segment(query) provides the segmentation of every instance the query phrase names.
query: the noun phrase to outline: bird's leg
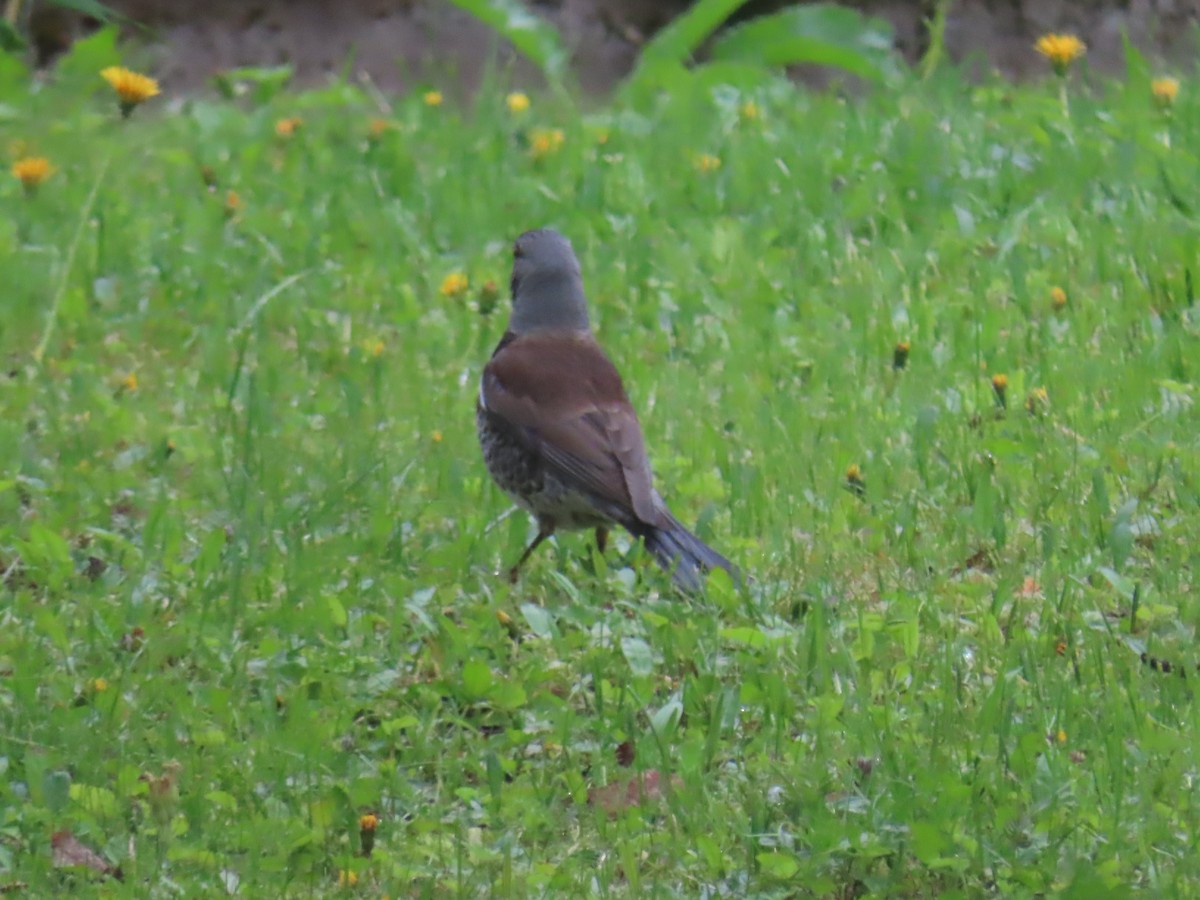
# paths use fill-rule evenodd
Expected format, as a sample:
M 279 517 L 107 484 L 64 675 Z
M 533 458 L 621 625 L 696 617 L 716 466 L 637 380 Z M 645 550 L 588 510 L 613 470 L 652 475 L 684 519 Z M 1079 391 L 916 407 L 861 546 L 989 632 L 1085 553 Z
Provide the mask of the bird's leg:
M 523 565 L 540 544 L 554 533 L 554 526 L 543 523 L 539 523 L 539 532 L 532 542 L 528 545 L 515 565 L 510 568 L 508 573 L 509 581 L 514 584 L 518 581 L 520 570 Z
M 607 528 L 603 526 L 597 526 L 595 531 L 596 544 L 602 556 L 606 551 L 609 532 Z

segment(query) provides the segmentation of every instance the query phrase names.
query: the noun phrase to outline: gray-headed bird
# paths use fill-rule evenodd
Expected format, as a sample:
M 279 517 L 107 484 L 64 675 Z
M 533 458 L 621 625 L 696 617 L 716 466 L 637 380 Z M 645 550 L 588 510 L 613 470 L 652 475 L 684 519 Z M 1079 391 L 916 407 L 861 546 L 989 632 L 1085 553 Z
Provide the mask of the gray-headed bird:
M 641 428 L 616 369 L 591 332 L 579 263 L 568 239 L 550 229 L 539 229 L 522 234 L 515 243 L 512 282 L 513 307 L 507 330 L 482 374 L 476 414 L 477 429 L 486 465 L 495 482 L 538 521 L 538 533 L 509 573 L 512 581 L 535 548 L 558 530 L 595 528 L 598 545 L 603 553 L 609 527 L 617 523 L 639 539 L 682 589 L 696 592 L 702 585 L 702 573 L 717 566 L 737 576 L 730 562 L 678 523 L 654 487 Z

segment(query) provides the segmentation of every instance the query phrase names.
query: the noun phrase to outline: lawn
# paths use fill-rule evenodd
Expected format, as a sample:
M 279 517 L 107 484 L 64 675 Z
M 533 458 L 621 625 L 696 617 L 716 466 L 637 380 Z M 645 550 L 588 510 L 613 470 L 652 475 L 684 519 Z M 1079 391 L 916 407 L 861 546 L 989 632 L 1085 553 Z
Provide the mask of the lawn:
M 249 76 L 241 97 L 156 97 L 123 119 L 98 71 L 112 48 L 71 55 L 53 83 L 32 85 L 9 59 L 0 68 L 0 143 L 9 157 L 44 155 L 55 170 L 30 191 L 4 172 L 0 238 L 0 882 L 26 896 L 571 896 L 1120 896 L 1200 893 L 1200 713 L 1195 699 L 1200 531 L 1199 99 L 1186 79 L 1173 103 L 1155 100 L 1140 58 L 1116 81 L 1075 70 L 1025 85 L 906 75 L 875 88 L 813 92 L 776 78 L 744 90 L 691 82 L 670 93 L 601 104 L 533 94 L 527 110 L 488 87 L 468 106 L 427 94 L 385 99 L 351 83 L 294 93 Z M 505 327 L 512 238 L 542 224 L 566 232 L 578 250 L 597 328 L 640 413 L 658 483 L 677 515 L 751 575 L 743 591 L 718 574 L 702 596 L 682 596 L 625 536 L 601 558 L 583 533 L 543 546 L 515 587 L 499 576 L 534 531 L 487 478 L 473 431 L 477 376 Z

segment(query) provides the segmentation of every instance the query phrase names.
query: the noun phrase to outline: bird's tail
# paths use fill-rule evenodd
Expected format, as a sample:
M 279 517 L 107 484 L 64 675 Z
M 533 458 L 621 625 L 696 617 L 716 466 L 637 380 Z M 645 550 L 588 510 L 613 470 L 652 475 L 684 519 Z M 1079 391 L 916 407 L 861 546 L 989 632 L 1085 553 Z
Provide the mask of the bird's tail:
M 667 523 L 664 527 L 649 526 L 641 534 L 647 548 L 663 568 L 670 573 L 677 586 L 690 593 L 698 592 L 703 586 L 703 573 L 714 568 L 721 568 L 729 572 L 735 581 L 739 581 L 739 573 L 729 560 L 707 545 L 668 514 Z

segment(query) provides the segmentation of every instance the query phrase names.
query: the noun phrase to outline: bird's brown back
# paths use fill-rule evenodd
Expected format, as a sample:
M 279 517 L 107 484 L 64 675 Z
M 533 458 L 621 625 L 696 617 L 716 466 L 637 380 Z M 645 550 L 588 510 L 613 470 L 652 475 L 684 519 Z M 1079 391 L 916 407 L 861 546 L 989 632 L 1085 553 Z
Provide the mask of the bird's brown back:
M 505 334 L 484 371 L 480 397 L 487 411 L 514 427 L 557 473 L 606 502 L 617 503 L 642 522 L 658 525 L 665 513 L 654 489 L 640 425 L 626 394 L 619 373 L 590 333 L 553 331 L 522 335 Z

